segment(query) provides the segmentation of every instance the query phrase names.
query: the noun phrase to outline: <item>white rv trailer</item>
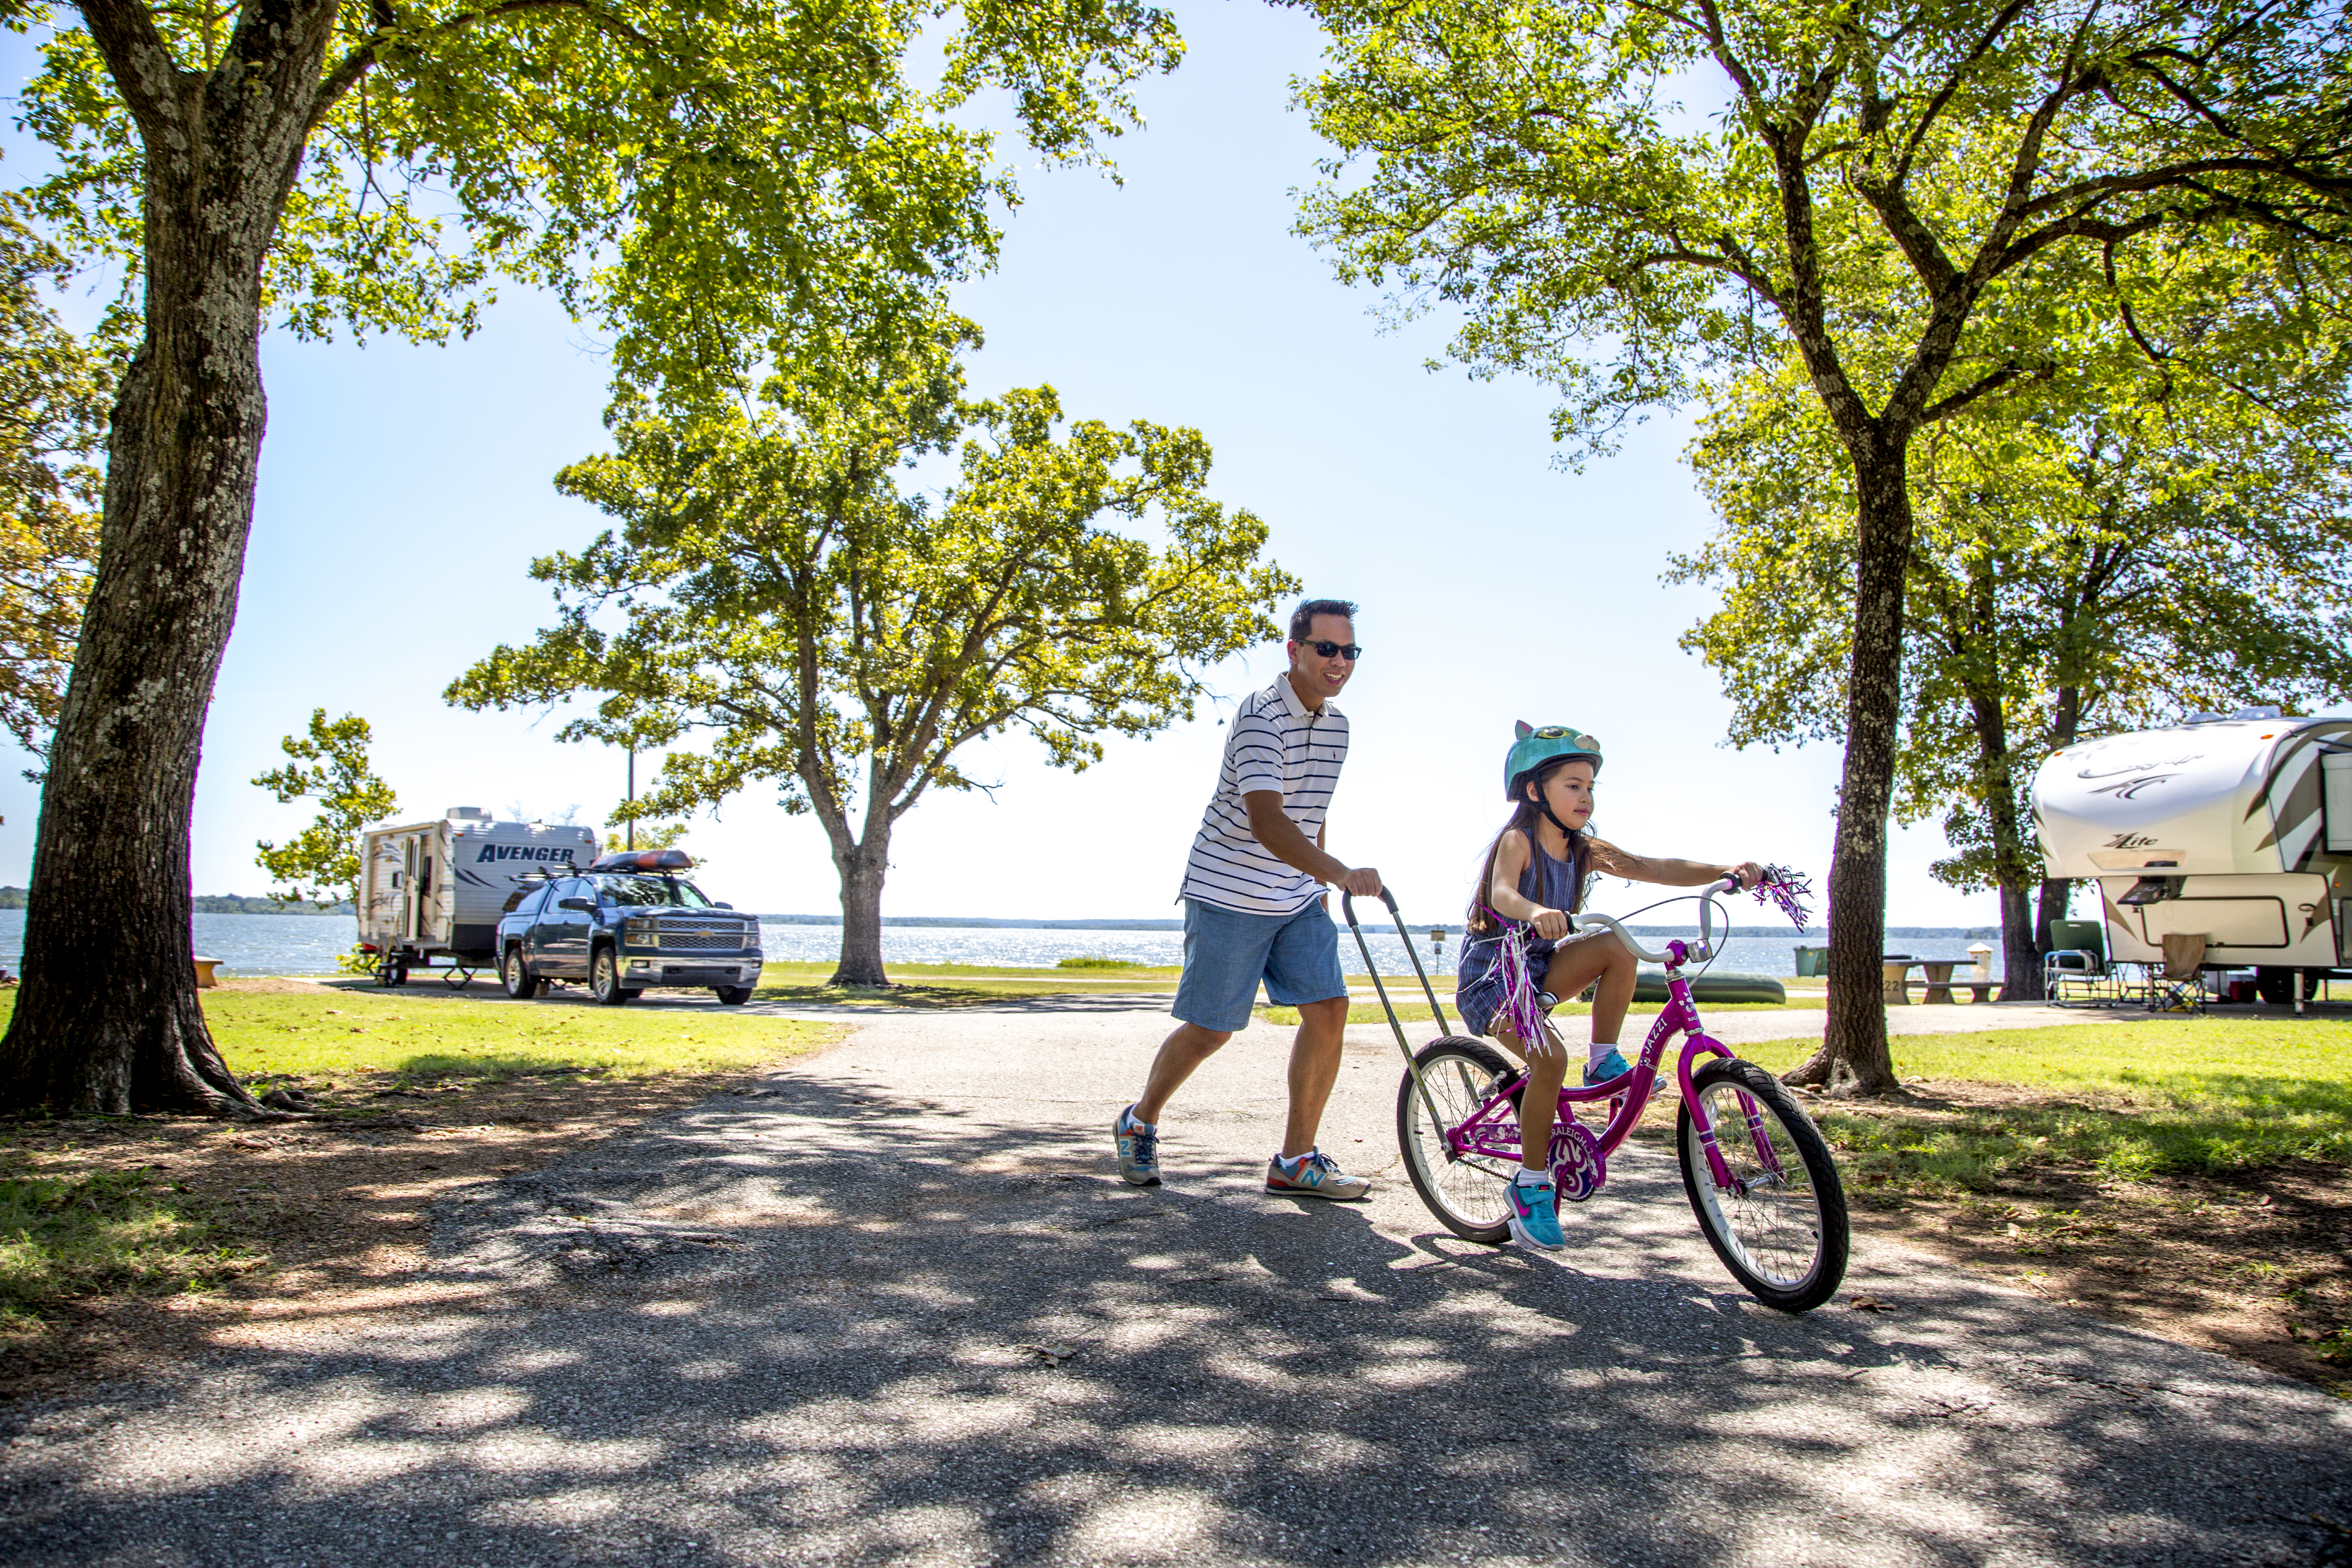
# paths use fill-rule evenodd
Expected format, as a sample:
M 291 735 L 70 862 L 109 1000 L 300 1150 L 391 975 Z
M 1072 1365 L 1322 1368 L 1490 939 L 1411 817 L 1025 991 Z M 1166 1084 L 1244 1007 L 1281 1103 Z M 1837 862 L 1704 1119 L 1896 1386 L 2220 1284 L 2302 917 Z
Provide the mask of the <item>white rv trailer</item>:
M 2209 967 L 2255 967 L 2267 1000 L 2299 995 L 2294 972 L 2327 972 L 2352 964 L 2352 720 L 2278 717 L 2273 710 L 2254 709 L 2232 716 L 2083 742 L 2053 754 L 2039 770 L 2033 786 L 2034 815 L 2051 876 L 2096 880 L 2112 959 L 2158 962 L 2167 933 L 2205 935 Z
M 440 820 L 366 829 L 362 837 L 361 880 L 357 903 L 360 943 L 378 955 L 377 979 L 385 985 L 404 984 L 410 967 L 429 967 L 434 957 L 444 957 L 457 969 L 495 968 L 497 921 L 526 875 L 585 867 L 596 858 L 597 837 L 592 829 L 578 826 L 494 821 L 485 810 L 452 806 Z

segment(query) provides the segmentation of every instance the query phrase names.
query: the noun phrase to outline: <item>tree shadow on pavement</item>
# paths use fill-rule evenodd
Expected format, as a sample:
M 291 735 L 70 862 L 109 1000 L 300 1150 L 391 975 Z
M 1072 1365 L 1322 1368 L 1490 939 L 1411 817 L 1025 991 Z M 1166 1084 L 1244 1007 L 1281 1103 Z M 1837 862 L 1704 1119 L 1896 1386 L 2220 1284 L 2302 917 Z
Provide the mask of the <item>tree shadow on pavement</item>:
M 468 1304 L 380 1312 L 161 1383 L 18 1414 L 0 1503 L 0 1548 L 12 1563 L 2123 1563 L 2295 1560 L 2321 1539 L 2308 1514 L 2352 1515 L 2341 1458 L 2349 1425 L 2323 1397 L 2251 1370 L 1979 1289 L 1915 1282 L 1904 1312 L 1881 1320 L 1837 1308 L 1791 1320 L 1688 1269 L 1688 1215 L 1666 1160 L 1640 1162 L 1576 1219 L 1626 1239 L 1554 1258 L 1475 1247 L 1429 1226 L 1400 1240 L 1360 1208 L 1268 1200 L 1255 1163 L 1207 1162 L 1181 1186 L 1136 1191 L 1110 1176 L 1100 1131 L 897 1100 L 812 1075 L 775 1079 L 759 1099 L 715 1101 L 436 1211 L 439 1279 Z

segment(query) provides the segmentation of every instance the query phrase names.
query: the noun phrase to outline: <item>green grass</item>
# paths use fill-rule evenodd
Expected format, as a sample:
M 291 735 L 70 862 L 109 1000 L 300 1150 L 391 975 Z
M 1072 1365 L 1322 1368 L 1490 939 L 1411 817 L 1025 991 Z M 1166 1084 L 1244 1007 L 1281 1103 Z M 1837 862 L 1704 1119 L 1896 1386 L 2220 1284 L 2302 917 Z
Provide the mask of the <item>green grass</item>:
M 159 1293 L 204 1288 L 253 1266 L 257 1258 L 226 1240 L 219 1223 L 154 1173 L 133 1171 L 58 1176 L 0 1176 L 0 1336 L 37 1332 L 42 1319 L 68 1299 L 103 1293 Z
M 1139 970 L 1152 967 L 1139 961 L 1120 960 L 1105 955 L 1088 954 L 1065 957 L 1057 962 L 1056 968 L 1063 970 Z
M 620 1077 L 711 1072 L 766 1066 L 820 1047 L 838 1036 L 836 1026 L 698 1009 L 694 1011 L 465 998 L 415 984 L 402 990 L 320 987 L 316 992 L 204 992 L 206 1019 L 229 1067 L 241 1077 L 320 1079 L 374 1072 L 419 1077 L 509 1077 L 562 1069 Z M 0 1028 L 13 1005 L 14 992 L 0 994 Z
M 229 1066 L 241 1075 L 311 1076 L 376 1071 L 413 1076 L 501 1078 L 566 1068 L 620 1078 L 711 1072 L 771 1065 L 823 1045 L 838 1034 L 834 1026 L 708 1011 L 595 1006 L 560 1002 L 520 1003 L 438 995 L 415 986 L 397 992 L 356 989 L 321 994 L 214 992 L 206 994 L 206 1015 Z
M 1813 1112 L 1859 1185 L 1925 1192 L 1986 1191 L 2039 1169 L 2116 1181 L 2171 1174 L 2210 1175 L 2296 1160 L 2352 1164 L 2352 1020 L 2197 1018 L 1895 1038 L 1896 1069 L 1906 1081 L 1919 1079 L 1923 1106 L 1853 1107 L 1813 1101 Z M 1948 1082 L 2014 1085 L 2036 1091 L 2015 1104 L 1937 1106 L 1937 1087 Z M 1741 1054 L 1779 1072 L 1816 1048 L 1810 1039 L 1741 1046 Z

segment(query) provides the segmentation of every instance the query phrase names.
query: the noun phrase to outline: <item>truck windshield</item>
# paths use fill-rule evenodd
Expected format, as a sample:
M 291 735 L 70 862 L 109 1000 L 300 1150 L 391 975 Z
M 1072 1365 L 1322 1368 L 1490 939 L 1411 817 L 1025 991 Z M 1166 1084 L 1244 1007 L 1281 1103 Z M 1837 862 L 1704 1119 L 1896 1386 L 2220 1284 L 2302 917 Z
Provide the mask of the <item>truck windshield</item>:
M 604 897 L 623 907 L 657 906 L 662 907 L 710 908 L 712 903 L 693 884 L 675 878 L 647 874 L 600 874 L 592 879 Z

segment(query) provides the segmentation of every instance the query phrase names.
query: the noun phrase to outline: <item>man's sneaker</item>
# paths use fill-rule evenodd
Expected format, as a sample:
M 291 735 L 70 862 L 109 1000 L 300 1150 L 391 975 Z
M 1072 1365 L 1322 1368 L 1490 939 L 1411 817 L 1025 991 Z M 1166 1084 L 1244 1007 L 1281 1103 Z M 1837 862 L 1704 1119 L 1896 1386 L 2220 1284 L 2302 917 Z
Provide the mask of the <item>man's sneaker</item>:
M 1318 1151 L 1311 1151 L 1290 1168 L 1278 1154 L 1270 1161 L 1265 1184 L 1267 1193 L 1341 1201 L 1360 1200 L 1368 1195 L 1370 1184 L 1368 1179 L 1348 1175 L 1341 1172 L 1334 1161 Z
M 1631 1066 L 1615 1047 L 1612 1047 L 1604 1057 L 1589 1064 L 1584 1072 L 1584 1083 L 1588 1087 L 1604 1083 L 1630 1073 Z
M 1507 1223 L 1511 1235 L 1523 1245 L 1547 1250 L 1559 1249 L 1564 1246 L 1564 1236 L 1558 1218 L 1556 1186 L 1548 1173 L 1539 1182 L 1530 1184 L 1514 1179 L 1507 1182 L 1507 1196 L 1511 1211 Z
M 1115 1119 L 1113 1131 L 1120 1173 L 1128 1183 L 1140 1186 L 1161 1185 L 1157 1159 L 1157 1126 L 1132 1121 L 1129 1107 Z

